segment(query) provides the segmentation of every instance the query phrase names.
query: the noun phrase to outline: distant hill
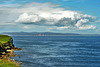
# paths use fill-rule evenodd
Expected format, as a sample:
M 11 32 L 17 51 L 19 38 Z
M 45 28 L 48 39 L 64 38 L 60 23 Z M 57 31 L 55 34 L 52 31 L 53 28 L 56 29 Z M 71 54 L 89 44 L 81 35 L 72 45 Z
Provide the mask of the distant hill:
M 47 32 L 4 32 L 0 34 L 4 34 L 13 35 L 19 36 L 23 35 L 24 36 L 30 36 L 28 35 L 33 36 L 100 36 L 100 34 L 83 34 L 71 33 L 59 33 Z

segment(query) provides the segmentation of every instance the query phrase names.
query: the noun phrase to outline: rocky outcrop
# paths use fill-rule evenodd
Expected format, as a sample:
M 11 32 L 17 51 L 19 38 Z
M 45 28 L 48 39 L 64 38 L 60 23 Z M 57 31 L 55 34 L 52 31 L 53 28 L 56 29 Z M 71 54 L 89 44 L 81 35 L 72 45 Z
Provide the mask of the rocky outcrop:
M 8 49 L 10 49 L 14 48 L 13 39 L 12 38 L 10 39 L 9 40 L 7 43 L 0 43 L 0 54 L 4 53 L 2 52 L 6 53 Z

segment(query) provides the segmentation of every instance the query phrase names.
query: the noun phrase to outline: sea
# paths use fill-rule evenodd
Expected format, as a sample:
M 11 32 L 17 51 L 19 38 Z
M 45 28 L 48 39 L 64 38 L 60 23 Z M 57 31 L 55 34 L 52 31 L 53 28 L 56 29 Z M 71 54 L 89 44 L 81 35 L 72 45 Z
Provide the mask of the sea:
M 20 56 L 12 57 L 10 58 L 13 59 L 19 62 L 20 62 L 24 63 L 20 65 L 23 67 L 100 67 L 100 36 L 27 36 L 29 35 L 25 36 L 23 35 L 19 36 L 15 36 L 11 35 L 13 39 L 14 43 L 15 46 L 21 48 L 25 50 L 20 50 L 13 52 L 18 55 Z

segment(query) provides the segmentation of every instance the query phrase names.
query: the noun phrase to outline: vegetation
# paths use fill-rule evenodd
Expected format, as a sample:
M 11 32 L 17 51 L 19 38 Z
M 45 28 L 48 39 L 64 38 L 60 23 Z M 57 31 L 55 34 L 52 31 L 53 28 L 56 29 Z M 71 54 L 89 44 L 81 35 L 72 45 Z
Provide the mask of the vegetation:
M 0 67 L 21 67 L 19 65 L 14 62 L 9 61 L 5 59 L 0 59 Z
M 12 38 L 11 37 L 7 35 L 0 35 L 0 42 L 2 43 L 6 43 L 10 41 L 8 40 Z

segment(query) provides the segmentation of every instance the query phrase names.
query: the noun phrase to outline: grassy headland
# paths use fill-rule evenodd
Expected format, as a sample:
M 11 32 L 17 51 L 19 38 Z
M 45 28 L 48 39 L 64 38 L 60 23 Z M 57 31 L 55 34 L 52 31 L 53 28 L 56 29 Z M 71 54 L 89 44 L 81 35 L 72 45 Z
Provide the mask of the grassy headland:
M 20 67 L 19 64 L 15 61 L 11 59 L 10 58 L 10 57 L 14 57 L 16 55 L 12 52 L 15 50 L 16 50 L 18 49 L 14 47 L 13 41 L 12 37 L 11 37 L 7 35 L 0 35 L 0 67 Z
M 2 43 L 6 43 L 12 38 L 10 36 L 6 35 L 0 35 L 0 42 Z

